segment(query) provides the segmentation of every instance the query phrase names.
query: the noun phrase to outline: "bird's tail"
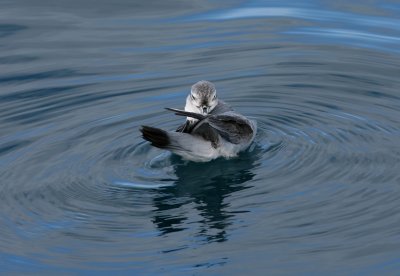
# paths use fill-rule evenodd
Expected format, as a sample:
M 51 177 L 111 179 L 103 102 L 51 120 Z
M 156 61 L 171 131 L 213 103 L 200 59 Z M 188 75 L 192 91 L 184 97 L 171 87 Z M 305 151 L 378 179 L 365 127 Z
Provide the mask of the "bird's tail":
M 167 148 L 170 146 L 171 142 L 168 136 L 167 132 L 161 129 L 147 126 L 141 126 L 143 127 L 139 130 L 142 132 L 142 137 L 146 140 L 150 142 L 153 146 L 160 148 Z
M 200 138 L 186 133 L 172 132 L 167 131 L 157 128 L 146 126 L 142 126 L 141 130 L 143 139 L 147 140 L 154 146 L 159 148 L 168 150 L 189 160 L 198 161 L 207 161 L 213 159 L 216 153 L 210 142 Z

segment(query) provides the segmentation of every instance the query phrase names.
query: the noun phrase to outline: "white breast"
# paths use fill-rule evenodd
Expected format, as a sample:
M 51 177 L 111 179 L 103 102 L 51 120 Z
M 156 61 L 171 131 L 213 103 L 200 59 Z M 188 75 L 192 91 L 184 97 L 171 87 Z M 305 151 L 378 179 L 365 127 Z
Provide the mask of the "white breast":
M 184 110 L 190 112 L 197 113 L 201 113 L 197 107 L 193 105 L 189 98 L 189 96 L 188 96 Z M 198 121 L 199 120 L 190 117 L 186 117 L 188 118 L 186 119 L 192 123 L 194 123 Z

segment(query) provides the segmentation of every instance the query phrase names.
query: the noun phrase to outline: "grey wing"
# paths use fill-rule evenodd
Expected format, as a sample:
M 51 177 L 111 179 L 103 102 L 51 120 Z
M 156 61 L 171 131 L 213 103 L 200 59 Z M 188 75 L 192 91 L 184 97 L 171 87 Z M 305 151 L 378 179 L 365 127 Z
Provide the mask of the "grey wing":
M 205 119 L 207 117 L 201 114 L 189 112 L 182 110 L 171 108 L 164 108 L 167 110 L 175 112 L 176 115 L 181 116 L 186 116 L 194 118 L 200 120 L 200 121 Z M 196 123 L 191 123 L 190 121 L 186 120 L 184 124 L 180 125 L 177 129 L 176 132 L 187 133 L 191 133 L 192 129 L 195 127 Z
M 212 128 L 216 130 L 221 137 L 230 142 L 234 144 L 239 144 L 243 142 L 247 142 L 253 135 L 255 133 L 249 120 L 242 116 L 237 114 L 226 114 L 222 115 L 210 116 L 207 120 Z
M 187 116 L 198 119 L 200 121 L 194 125 L 184 126 L 179 127 L 178 130 L 186 131 L 194 135 L 198 135 L 211 142 L 215 148 L 219 143 L 219 136 L 234 144 L 238 144 L 249 141 L 255 132 L 250 121 L 243 116 L 232 111 L 225 112 L 221 114 L 203 116 L 205 115 L 169 108 L 165 109 L 175 112 L 176 115 Z

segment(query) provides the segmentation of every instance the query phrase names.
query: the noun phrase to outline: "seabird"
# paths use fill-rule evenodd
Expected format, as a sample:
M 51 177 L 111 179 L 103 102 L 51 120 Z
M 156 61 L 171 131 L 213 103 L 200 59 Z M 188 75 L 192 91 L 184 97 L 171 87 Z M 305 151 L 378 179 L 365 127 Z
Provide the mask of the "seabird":
M 200 81 L 192 86 L 191 91 L 186 99 L 185 110 L 166 108 L 167 110 L 175 112 L 176 115 L 182 116 L 186 116 L 186 122 L 175 131 L 167 131 L 157 128 L 146 126 L 142 126 L 141 131 L 144 139 L 150 142 L 154 146 L 159 148 L 168 150 L 188 160 L 199 162 L 204 162 L 212 160 L 219 157 L 223 157 L 227 158 L 236 156 L 239 152 L 246 149 L 253 142 L 257 129 L 257 125 L 255 121 L 248 119 L 242 115 L 234 111 L 232 107 L 217 98 L 215 86 L 211 82 L 205 81 Z

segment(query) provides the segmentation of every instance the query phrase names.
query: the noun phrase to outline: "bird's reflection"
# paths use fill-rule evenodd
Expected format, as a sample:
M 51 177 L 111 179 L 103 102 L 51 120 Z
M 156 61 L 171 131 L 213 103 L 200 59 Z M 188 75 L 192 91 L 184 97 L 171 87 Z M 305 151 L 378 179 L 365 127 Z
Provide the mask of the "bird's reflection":
M 156 209 L 153 221 L 162 234 L 166 234 L 183 230 L 199 223 L 201 228 L 196 231 L 199 236 L 205 238 L 207 242 L 217 241 L 220 242 L 227 240 L 227 227 L 232 221 L 233 213 L 228 211 L 229 203 L 224 199 L 233 193 L 251 187 L 246 183 L 254 177 L 253 172 L 258 158 L 257 149 L 254 149 L 250 152 L 244 152 L 238 157 L 230 160 L 220 159 L 205 163 L 184 162 L 177 157 L 173 162 L 175 163 L 175 173 L 178 179 L 173 186 L 165 188 L 160 195 L 154 199 L 154 205 Z M 194 222 L 192 216 L 197 216 Z M 191 207 L 185 207 L 193 205 L 194 209 Z

